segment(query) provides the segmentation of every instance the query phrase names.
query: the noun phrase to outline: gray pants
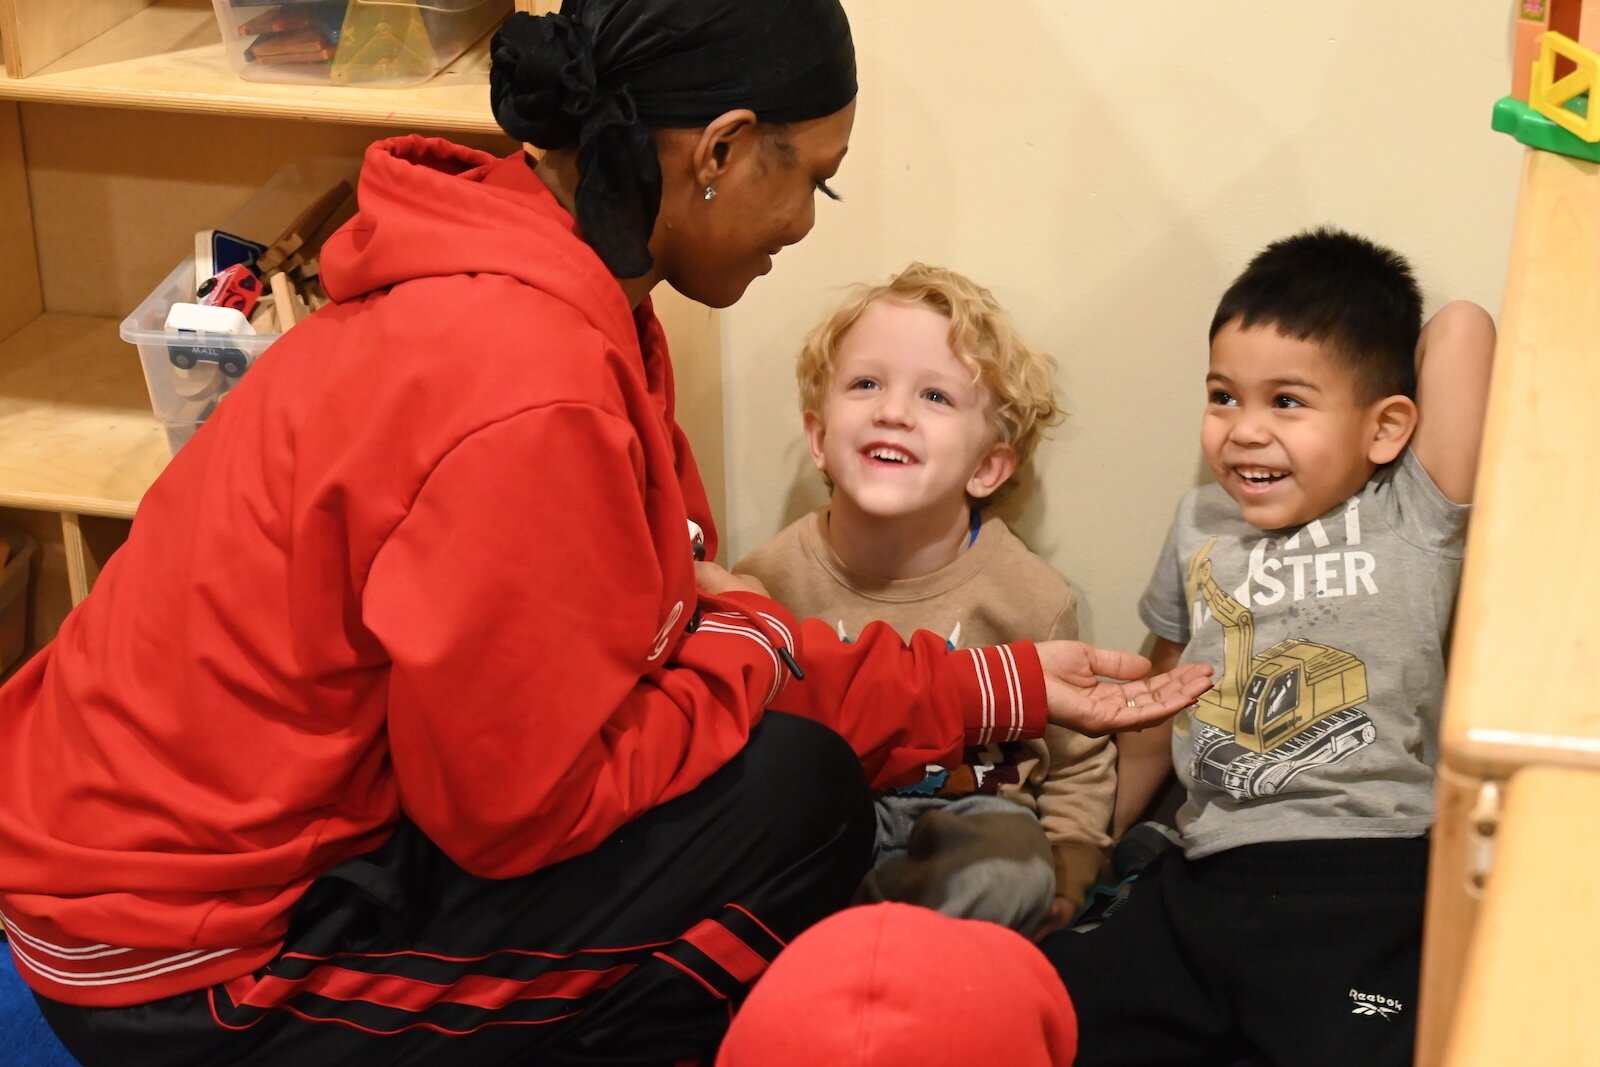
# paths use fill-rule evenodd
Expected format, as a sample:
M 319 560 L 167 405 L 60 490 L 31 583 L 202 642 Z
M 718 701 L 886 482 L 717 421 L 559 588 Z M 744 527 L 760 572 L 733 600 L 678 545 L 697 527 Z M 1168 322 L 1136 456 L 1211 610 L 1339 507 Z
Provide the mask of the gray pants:
M 952 801 L 933 797 L 883 796 L 875 801 L 877 819 L 874 864 L 857 894 L 858 903 L 892 901 L 922 905 L 954 917 L 989 920 L 1030 935 L 1046 915 L 1055 892 L 1055 875 L 1050 846 L 1036 817 L 1025 808 L 999 797 L 976 795 Z

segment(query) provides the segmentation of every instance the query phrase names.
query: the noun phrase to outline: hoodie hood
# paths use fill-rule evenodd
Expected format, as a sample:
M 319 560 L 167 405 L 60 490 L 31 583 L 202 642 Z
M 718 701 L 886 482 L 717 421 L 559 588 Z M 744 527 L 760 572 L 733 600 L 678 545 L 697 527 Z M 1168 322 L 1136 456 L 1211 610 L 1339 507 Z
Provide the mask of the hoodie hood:
M 520 151 L 503 158 L 436 138 L 413 135 L 377 141 L 367 149 L 357 191 L 359 211 L 324 243 L 320 259 L 321 279 L 331 300 L 343 303 L 414 279 L 499 273 L 541 290 L 577 309 L 624 351 L 638 348 L 635 318 L 619 284 L 576 231 L 576 223 L 535 174 L 533 161 Z
M 967 1067 L 973 1063 L 1002 1062 L 1011 1067 L 1065 1067 L 1073 1062 L 1077 1045 L 1076 1015 L 1058 974 L 1034 945 L 1015 932 L 992 923 L 951 918 L 928 909 L 894 903 L 850 908 L 808 930 L 785 949 L 755 986 L 731 1025 L 716 1062 L 717 1067 L 905 1067 Z

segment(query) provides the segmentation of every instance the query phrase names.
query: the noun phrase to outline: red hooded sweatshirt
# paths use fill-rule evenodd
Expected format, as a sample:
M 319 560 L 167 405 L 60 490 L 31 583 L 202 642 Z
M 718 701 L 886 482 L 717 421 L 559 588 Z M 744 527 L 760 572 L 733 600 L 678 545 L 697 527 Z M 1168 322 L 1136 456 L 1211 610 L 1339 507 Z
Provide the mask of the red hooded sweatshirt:
M 795 939 L 760 978 L 726 1034 L 716 1067 L 965 1067 L 988 1063 L 1016 1067 L 1070 1067 L 1077 1049 L 1077 1018 L 1062 981 L 1041 952 L 1021 935 L 993 923 L 952 918 L 925 908 L 891 903 L 852 908 L 828 918 Z
M 649 302 L 636 311 L 527 163 L 412 135 L 371 146 L 359 187 L 360 212 L 322 250 L 323 281 L 334 303 L 295 328 L 263 356 L 146 495 L 128 539 L 51 643 L 0 690 L 0 907 L 23 978 L 42 995 L 85 1006 L 138 1004 L 246 974 L 277 954 L 291 907 L 319 873 L 386 840 L 402 810 L 463 869 L 488 878 L 516 877 L 590 849 L 629 819 L 692 789 L 739 751 L 766 706 L 827 722 L 850 741 L 877 784 L 910 780 L 970 743 L 1041 733 L 1045 707 L 1042 673 L 1031 645 L 949 654 L 932 634 L 905 646 L 886 627 L 844 646 L 823 623 L 800 624 L 773 601 L 742 593 L 710 603 L 696 593 L 686 521 L 693 517 L 717 546 L 704 491 L 673 409 L 672 366 Z M 775 645 L 780 642 L 802 666 L 805 682 L 787 681 Z

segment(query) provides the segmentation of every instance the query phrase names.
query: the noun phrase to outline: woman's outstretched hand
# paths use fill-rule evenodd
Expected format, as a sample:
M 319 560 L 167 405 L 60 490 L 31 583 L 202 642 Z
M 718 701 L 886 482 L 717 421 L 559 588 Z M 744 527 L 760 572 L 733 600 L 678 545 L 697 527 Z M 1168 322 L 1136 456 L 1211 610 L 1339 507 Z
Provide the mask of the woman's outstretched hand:
M 1194 703 L 1197 698 L 1212 687 L 1212 667 L 1201 664 L 1183 664 L 1165 673 L 1144 677 L 1152 667 L 1148 659 L 1133 653 L 1103 649 L 1075 641 L 1046 641 L 1036 646 L 1044 670 L 1050 722 L 1090 736 L 1146 727 L 1162 721 Z

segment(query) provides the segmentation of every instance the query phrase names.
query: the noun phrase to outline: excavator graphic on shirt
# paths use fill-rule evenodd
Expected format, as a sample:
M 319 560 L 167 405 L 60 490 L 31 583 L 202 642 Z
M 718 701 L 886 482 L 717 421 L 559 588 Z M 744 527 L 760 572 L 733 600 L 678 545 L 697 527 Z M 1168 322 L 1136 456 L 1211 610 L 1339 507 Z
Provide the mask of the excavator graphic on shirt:
M 1366 665 L 1346 651 L 1292 637 L 1255 656 L 1253 612 L 1220 587 L 1213 578 L 1210 553 L 1215 537 L 1192 556 L 1187 581 L 1189 604 L 1200 596 L 1224 632 L 1224 661 L 1221 679 L 1197 702 L 1193 716 L 1189 769 L 1191 778 L 1225 790 L 1238 801 L 1272 798 L 1305 769 L 1334 763 L 1376 740 L 1376 729 L 1360 706 L 1368 697 Z

